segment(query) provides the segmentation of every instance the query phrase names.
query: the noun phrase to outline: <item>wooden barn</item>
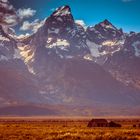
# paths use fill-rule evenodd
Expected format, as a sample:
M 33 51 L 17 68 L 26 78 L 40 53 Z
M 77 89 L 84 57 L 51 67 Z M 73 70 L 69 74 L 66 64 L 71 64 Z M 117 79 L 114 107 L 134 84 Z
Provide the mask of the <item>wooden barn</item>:
M 110 122 L 109 123 L 109 127 L 121 127 L 121 124 L 116 123 L 112 121 Z
M 88 127 L 109 127 L 109 124 L 107 120 L 105 119 L 92 119 L 90 122 L 89 120 Z

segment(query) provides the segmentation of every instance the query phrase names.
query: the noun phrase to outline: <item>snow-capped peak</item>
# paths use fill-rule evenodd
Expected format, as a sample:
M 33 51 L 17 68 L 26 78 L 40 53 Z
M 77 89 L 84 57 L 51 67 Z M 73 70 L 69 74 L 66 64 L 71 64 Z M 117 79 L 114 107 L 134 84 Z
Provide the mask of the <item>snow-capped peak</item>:
M 101 23 L 103 23 L 107 25 L 112 25 L 111 22 L 106 19 Z
M 111 22 L 109 22 L 106 18 L 104 21 L 100 23 L 101 26 L 105 28 L 111 28 L 115 30 L 116 30 L 118 29 L 114 26 L 113 26 Z
M 55 16 L 63 16 L 71 14 L 71 10 L 69 6 L 63 6 L 57 9 L 56 10 L 53 14 Z

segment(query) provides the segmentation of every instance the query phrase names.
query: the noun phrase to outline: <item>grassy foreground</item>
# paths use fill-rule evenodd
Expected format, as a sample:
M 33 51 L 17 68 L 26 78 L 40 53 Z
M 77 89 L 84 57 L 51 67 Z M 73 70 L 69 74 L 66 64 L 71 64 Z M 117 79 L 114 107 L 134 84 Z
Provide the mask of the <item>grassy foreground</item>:
M 49 119 L 45 120 L 7 120 L 9 121 L 4 120 L 0 120 L 0 140 L 140 140 L 140 128 L 134 128 L 132 127 L 134 123 L 138 123 L 138 119 L 137 121 L 127 121 L 119 120 L 118 122 L 122 124 L 122 128 L 88 128 L 87 126 L 88 120 L 67 120 L 61 119 L 63 120 L 55 119 Z

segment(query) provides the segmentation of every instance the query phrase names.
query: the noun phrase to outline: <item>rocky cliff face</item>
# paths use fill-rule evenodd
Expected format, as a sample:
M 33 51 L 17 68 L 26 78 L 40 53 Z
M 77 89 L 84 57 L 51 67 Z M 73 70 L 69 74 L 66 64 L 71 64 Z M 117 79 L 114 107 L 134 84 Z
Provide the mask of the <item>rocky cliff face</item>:
M 8 60 L 6 61 L 11 60 L 17 58 L 19 58 L 20 57 L 18 53 L 17 44 L 16 46 L 16 41 L 12 36 L 10 30 L 11 32 L 10 28 L 8 31 L 8 28 L 5 27 L 0 25 L 0 61 L 4 60 Z
M 139 47 L 140 43 L 139 42 L 140 38 L 139 33 L 133 33 L 131 34 L 126 36 L 126 39 L 124 43 L 123 48 L 119 51 L 115 53 L 112 56 L 111 55 L 103 66 L 108 70 L 109 70 L 114 77 L 125 84 L 125 85 L 137 88 L 138 89 L 140 89 L 140 82 L 139 84 L 140 79 L 139 75 L 140 67 Z

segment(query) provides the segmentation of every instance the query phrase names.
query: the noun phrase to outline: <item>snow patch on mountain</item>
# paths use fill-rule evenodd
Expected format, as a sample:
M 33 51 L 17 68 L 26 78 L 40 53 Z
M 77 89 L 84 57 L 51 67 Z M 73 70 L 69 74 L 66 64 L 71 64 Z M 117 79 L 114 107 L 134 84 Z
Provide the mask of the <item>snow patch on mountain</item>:
M 54 33 L 57 34 L 59 33 L 59 29 L 51 28 L 52 29 L 48 29 L 48 34 Z
M 113 46 L 117 44 L 116 41 L 108 40 L 106 41 L 105 41 L 101 44 L 104 46 Z
M 136 57 L 140 57 L 140 41 L 137 41 L 133 43 L 132 46 L 134 47 L 135 51 L 135 55 Z
M 85 60 L 93 61 L 93 56 L 90 54 L 88 54 L 83 57 Z
M 27 64 L 34 60 L 34 51 L 29 48 L 32 48 L 28 45 L 23 46 L 23 44 L 19 43 L 18 46 L 19 52 L 21 56 L 25 63 L 26 64 Z
M 56 13 L 54 13 L 54 16 L 63 16 L 71 14 L 69 8 L 65 6 L 61 7 L 59 10 L 58 8 Z
M 2 55 L 0 55 L 0 61 L 8 61 L 8 58 L 6 56 Z
M 0 36 L 0 42 L 1 40 L 3 44 L 4 41 L 11 41 L 9 39 L 1 35 Z
M 86 42 L 88 46 L 93 57 L 99 57 L 101 55 L 99 51 L 99 47 L 100 49 L 101 47 L 102 46 L 88 40 L 86 40 Z
M 56 42 L 52 42 L 52 43 L 50 43 L 53 39 L 52 38 L 48 38 L 47 42 L 48 44 L 46 45 L 46 48 L 60 47 L 62 50 L 65 50 L 70 45 L 69 42 L 66 40 L 65 39 L 57 39 Z M 50 44 L 49 43 L 50 43 Z
M 21 57 L 19 49 L 15 49 L 14 52 L 15 50 L 13 58 L 16 59 L 21 59 Z
M 108 40 L 103 42 L 102 45 L 104 48 L 105 46 L 104 51 L 106 51 L 107 54 L 114 54 L 116 52 L 120 51 L 123 47 L 125 40 L 126 39 L 121 39 L 123 40 Z

